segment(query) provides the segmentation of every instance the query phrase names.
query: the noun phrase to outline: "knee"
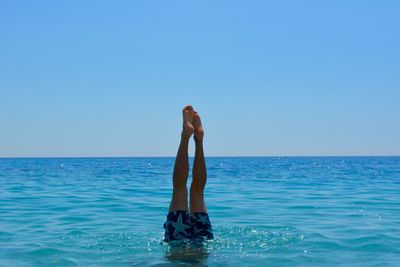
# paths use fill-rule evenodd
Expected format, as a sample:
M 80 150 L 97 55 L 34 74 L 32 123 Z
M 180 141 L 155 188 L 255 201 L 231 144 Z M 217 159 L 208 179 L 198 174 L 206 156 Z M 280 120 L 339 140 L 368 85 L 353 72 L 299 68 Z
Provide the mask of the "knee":
M 190 194 L 193 195 L 201 195 L 199 196 L 203 195 L 204 191 L 204 186 L 203 186 L 196 184 L 192 184 L 190 190 Z
M 187 194 L 187 189 L 186 185 L 177 184 L 179 185 L 174 185 L 173 189 L 173 193 L 176 194 Z

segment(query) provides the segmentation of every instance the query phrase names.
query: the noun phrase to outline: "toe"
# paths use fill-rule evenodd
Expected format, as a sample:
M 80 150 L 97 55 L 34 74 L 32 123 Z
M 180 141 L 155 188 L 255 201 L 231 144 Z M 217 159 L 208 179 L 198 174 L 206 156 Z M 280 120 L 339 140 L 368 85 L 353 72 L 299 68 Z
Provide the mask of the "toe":
M 184 110 L 193 111 L 193 107 L 190 105 L 186 105 L 188 106 L 185 106 L 183 110 L 186 111 Z

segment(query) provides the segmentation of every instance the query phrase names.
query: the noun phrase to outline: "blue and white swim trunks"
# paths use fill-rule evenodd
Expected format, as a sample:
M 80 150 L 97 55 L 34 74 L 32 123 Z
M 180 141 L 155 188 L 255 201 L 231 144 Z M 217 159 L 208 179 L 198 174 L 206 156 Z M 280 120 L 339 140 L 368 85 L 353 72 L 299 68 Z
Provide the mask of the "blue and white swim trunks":
M 166 222 L 164 224 L 165 234 L 164 238 L 164 242 L 174 241 L 186 239 L 197 240 L 202 240 L 213 239 L 213 234 L 210 220 L 208 214 L 203 212 L 190 213 L 184 210 L 179 210 L 168 213 Z

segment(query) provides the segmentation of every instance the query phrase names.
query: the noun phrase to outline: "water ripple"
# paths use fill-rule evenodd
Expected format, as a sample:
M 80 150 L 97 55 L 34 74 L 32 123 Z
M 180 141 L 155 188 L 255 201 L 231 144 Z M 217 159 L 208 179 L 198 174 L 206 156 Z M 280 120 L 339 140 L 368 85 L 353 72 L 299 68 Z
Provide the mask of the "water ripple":
M 189 266 L 398 266 L 400 259 L 400 157 L 332 158 L 282 158 L 208 158 L 209 178 L 205 195 L 216 239 L 201 245 L 196 244 L 174 247 L 162 243 L 163 233 L 162 224 L 165 218 L 171 194 L 171 175 L 174 158 L 27 159 L 0 159 L 0 266 L 175 266 L 179 264 Z

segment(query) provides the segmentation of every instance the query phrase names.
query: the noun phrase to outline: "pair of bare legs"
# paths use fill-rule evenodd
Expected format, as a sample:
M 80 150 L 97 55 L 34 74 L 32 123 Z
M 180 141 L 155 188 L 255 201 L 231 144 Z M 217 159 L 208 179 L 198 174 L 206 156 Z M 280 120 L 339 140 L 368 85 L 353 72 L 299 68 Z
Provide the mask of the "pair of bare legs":
M 194 111 L 192 106 L 186 106 L 183 110 L 183 126 L 180 143 L 175 162 L 173 176 L 173 191 L 172 198 L 168 212 L 180 210 L 190 210 L 191 213 L 200 212 L 207 212 L 203 194 L 206 183 L 207 175 L 206 166 L 203 149 L 203 144 L 204 130 L 202 126 L 200 117 L 198 113 Z M 195 154 L 192 175 L 192 182 L 190 188 L 190 206 L 188 206 L 188 197 L 187 182 L 189 174 L 189 166 L 188 151 L 189 141 L 192 135 L 194 135 L 195 147 Z

